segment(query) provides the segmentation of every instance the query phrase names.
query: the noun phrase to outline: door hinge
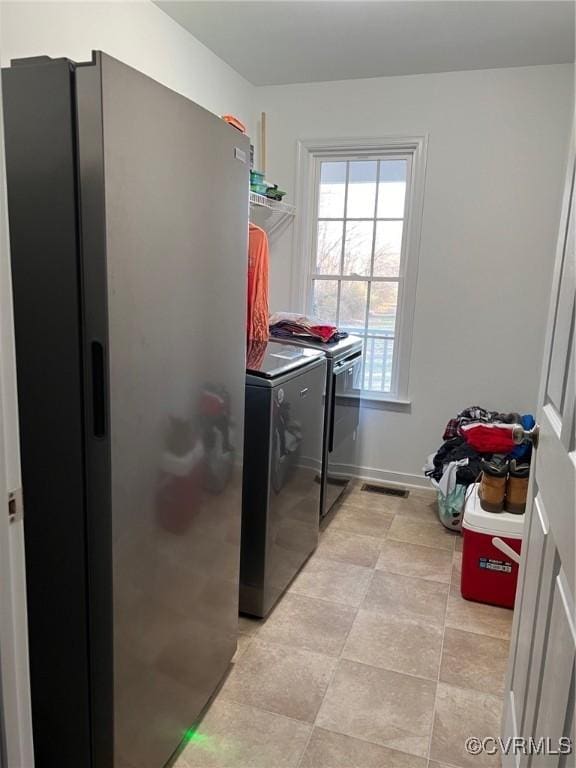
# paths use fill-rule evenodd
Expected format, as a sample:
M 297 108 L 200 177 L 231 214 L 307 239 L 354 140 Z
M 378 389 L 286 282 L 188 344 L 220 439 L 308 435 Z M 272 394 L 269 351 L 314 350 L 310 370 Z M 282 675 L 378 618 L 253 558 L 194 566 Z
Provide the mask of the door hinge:
M 18 521 L 23 519 L 23 498 L 22 487 L 8 493 L 8 517 L 10 523 Z

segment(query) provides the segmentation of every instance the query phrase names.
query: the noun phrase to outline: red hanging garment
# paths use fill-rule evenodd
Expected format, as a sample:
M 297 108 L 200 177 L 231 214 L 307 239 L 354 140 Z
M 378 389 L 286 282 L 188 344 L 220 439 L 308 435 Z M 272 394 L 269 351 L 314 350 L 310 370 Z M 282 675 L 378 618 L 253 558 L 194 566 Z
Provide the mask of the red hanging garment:
M 262 341 L 267 341 L 269 337 L 268 319 L 269 315 L 269 248 L 267 235 L 265 231 L 250 222 L 249 229 L 248 279 L 247 326 L 247 340 Z

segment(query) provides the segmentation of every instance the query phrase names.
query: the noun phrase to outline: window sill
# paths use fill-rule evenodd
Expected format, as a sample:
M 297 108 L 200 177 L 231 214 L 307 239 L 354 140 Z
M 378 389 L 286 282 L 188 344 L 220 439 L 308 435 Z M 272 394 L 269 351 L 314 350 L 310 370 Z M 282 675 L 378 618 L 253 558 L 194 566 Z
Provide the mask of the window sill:
M 366 392 L 358 396 L 350 395 L 342 396 L 338 398 L 341 402 L 349 401 L 351 405 L 356 404 L 360 401 L 361 408 L 391 411 L 405 413 L 410 413 L 412 402 L 410 399 L 392 396 L 381 395 L 373 392 Z

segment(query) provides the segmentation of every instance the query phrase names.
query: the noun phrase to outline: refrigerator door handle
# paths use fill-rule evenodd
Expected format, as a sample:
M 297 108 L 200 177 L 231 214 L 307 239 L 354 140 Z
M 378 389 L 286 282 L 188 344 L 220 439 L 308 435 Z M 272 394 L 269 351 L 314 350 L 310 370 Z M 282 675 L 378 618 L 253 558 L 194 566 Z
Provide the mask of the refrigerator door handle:
M 91 346 L 92 380 L 92 421 L 94 438 L 104 438 L 106 434 L 105 372 L 104 347 L 99 341 L 92 341 Z

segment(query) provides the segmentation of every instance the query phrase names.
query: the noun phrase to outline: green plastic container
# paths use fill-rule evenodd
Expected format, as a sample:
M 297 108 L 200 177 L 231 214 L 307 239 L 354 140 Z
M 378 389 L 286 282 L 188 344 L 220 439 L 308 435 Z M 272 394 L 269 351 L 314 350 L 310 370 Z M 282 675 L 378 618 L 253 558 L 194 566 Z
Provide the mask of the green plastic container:
M 264 181 L 265 174 L 262 172 L 251 170 L 250 173 L 250 182 L 251 186 L 254 185 L 261 185 L 265 187 L 267 186 Z

